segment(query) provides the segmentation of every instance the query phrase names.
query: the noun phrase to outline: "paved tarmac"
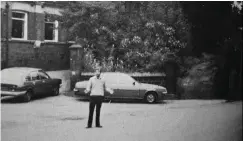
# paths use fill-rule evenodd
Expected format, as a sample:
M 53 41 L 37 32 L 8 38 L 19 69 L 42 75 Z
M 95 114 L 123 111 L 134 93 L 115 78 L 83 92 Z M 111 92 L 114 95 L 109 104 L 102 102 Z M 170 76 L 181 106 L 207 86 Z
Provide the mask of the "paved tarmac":
M 101 123 L 104 128 L 95 128 L 87 129 L 85 128 L 88 116 L 88 102 L 71 97 L 62 95 L 55 97 L 46 97 L 34 100 L 28 103 L 21 103 L 9 100 L 2 101 L 1 106 L 1 140 L 4 141 L 126 141 L 211 141 L 242 141 L 242 102 L 225 103 L 223 100 L 169 100 L 155 104 L 147 104 L 140 102 L 107 102 L 103 103 L 101 113 Z

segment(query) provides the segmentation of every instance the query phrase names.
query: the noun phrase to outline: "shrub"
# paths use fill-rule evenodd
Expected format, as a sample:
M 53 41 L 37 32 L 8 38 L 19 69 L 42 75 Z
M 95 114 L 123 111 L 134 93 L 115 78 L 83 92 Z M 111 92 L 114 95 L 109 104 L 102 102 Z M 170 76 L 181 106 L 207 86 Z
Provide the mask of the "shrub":
M 216 72 L 216 68 L 211 56 L 207 56 L 206 54 L 201 58 L 186 58 L 191 61 L 188 61 L 188 65 L 190 65 L 192 66 L 188 69 L 187 74 L 185 77 L 179 78 L 177 83 L 178 85 L 179 93 L 181 93 L 181 98 L 184 99 L 193 99 L 197 98 L 202 99 L 208 99 L 215 98 L 214 93 L 213 87 L 213 83 Z

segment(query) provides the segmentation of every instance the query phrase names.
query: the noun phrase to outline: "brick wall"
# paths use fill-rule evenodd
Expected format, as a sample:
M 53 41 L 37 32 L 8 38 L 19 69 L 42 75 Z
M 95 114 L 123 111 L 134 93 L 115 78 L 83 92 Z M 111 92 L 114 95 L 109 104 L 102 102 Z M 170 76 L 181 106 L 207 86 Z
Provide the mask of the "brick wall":
M 46 70 L 64 70 L 69 69 L 69 44 L 59 43 L 43 43 L 40 48 L 33 48 L 34 42 L 35 41 L 11 41 L 9 42 L 8 61 L 8 67 L 35 67 L 42 68 Z M 5 41 L 1 41 L 2 59 L 2 60 L 6 60 L 8 58 L 4 58 L 6 53 L 5 51 L 6 49 L 6 45 Z
M 55 17 L 59 8 L 47 7 L 53 9 L 49 13 L 45 11 L 45 8 L 38 5 L 31 5 L 30 3 L 22 2 L 8 2 L 10 6 L 9 11 L 5 7 L 6 2 L 0 2 L 4 5 L 1 8 L 1 67 L 2 69 L 6 67 L 6 61 L 8 67 L 22 66 L 29 67 L 39 67 L 48 70 L 64 70 L 69 69 L 69 48 L 70 44 L 66 44 L 67 40 L 67 33 L 65 29 L 61 27 L 61 24 L 59 24 L 58 33 L 59 31 L 58 38 L 58 42 L 44 42 L 45 20 L 45 16 L 47 15 Z M 11 40 L 12 20 L 12 13 L 13 9 L 15 11 L 19 11 L 27 13 L 27 40 Z M 39 40 L 43 42 L 43 43 L 39 49 L 34 49 L 33 46 L 35 40 Z M 6 52 L 6 36 L 9 32 L 9 45 L 8 52 Z M 6 57 L 8 53 L 8 58 Z

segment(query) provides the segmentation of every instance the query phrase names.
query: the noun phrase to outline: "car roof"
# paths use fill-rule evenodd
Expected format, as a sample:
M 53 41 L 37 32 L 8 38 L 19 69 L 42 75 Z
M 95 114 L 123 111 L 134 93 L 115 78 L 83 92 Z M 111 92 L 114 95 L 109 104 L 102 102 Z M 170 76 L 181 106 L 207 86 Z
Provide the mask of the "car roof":
M 30 73 L 30 72 L 35 71 L 42 70 L 38 68 L 22 67 L 13 67 L 11 68 L 6 68 L 2 70 L 1 71 L 1 83 L 11 84 L 20 85 L 21 85 L 23 81 L 23 77 Z
M 6 71 L 8 70 L 9 71 L 14 71 L 26 73 L 34 71 L 43 70 L 39 68 L 25 67 L 13 67 L 9 68 L 2 69 Z

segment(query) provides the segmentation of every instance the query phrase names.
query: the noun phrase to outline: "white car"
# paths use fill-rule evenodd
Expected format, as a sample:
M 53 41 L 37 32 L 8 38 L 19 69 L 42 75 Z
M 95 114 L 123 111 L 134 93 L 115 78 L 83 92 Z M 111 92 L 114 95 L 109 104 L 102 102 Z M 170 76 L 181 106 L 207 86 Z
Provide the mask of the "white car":
M 154 103 L 157 101 L 163 100 L 164 95 L 168 94 L 167 93 L 167 89 L 164 87 L 156 85 L 136 82 L 137 81 L 127 74 L 118 72 L 105 72 L 101 74 L 101 79 L 105 80 L 106 86 L 114 90 L 114 94 L 110 95 L 107 91 L 105 94 L 105 98 L 108 99 L 142 99 L 149 103 Z M 84 92 L 85 89 L 88 83 L 88 81 L 80 81 L 75 84 L 75 86 L 74 91 L 76 96 L 79 96 L 83 98 L 88 98 L 88 97 Z

